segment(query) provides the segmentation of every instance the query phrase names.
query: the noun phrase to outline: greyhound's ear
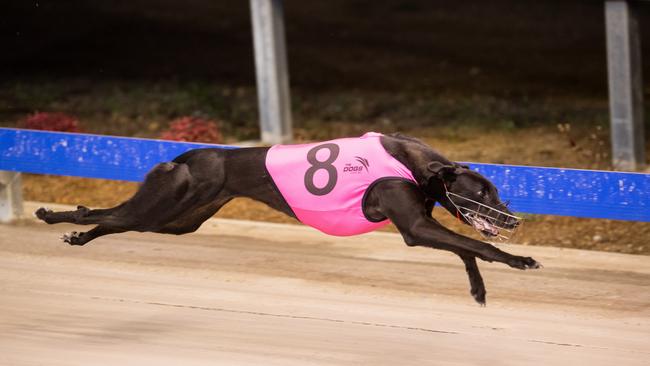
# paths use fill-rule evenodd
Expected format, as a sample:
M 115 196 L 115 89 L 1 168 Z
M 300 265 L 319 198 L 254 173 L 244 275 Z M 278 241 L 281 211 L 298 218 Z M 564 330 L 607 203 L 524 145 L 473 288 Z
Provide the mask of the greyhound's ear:
M 458 167 L 453 165 L 445 165 L 437 161 L 433 161 L 427 165 L 427 169 L 430 174 L 426 177 L 429 178 L 436 177 L 443 180 L 448 180 L 456 175 L 456 171 Z

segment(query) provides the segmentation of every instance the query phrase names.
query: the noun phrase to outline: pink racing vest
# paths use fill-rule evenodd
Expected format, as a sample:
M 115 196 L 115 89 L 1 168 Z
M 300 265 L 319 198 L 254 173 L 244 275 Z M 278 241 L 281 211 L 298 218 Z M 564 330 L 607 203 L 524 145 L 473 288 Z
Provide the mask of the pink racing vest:
M 389 223 L 387 219 L 377 222 L 370 221 L 363 213 L 363 201 L 365 193 L 372 184 L 383 178 L 400 178 L 415 182 L 411 172 L 400 162 L 394 158 L 385 150 L 380 141 L 381 134 L 370 132 L 358 138 L 345 138 L 309 144 L 295 145 L 274 145 L 268 151 L 266 158 L 266 167 L 278 189 L 299 220 L 303 223 L 330 235 L 343 236 L 355 235 L 372 231 Z

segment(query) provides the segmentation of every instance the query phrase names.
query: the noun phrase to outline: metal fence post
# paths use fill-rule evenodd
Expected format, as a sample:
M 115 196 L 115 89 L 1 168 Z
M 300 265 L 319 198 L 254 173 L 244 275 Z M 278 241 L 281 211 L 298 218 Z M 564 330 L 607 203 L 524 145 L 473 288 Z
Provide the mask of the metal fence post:
M 642 77 L 641 70 L 641 51 L 638 19 L 634 5 L 625 0 L 606 0 L 605 5 L 607 52 L 610 108 L 612 155 L 613 164 L 616 169 L 633 170 L 642 168 L 645 162 Z
M 250 0 L 251 14 L 253 27 L 253 31 L 259 112 L 262 142 L 272 144 L 290 142 L 292 138 L 292 127 L 285 37 L 283 8 L 281 0 Z
M 8 222 L 21 216 L 23 212 L 22 189 L 22 181 L 20 173 L 11 171 L 0 171 L 0 222 Z

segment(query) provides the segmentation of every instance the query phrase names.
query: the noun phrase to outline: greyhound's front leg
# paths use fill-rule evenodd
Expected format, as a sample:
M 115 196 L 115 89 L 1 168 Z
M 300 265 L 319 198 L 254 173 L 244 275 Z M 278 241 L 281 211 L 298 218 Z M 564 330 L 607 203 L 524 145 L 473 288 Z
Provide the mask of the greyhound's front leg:
M 468 253 L 483 260 L 491 262 L 495 261 L 509 265 L 511 267 L 521 269 L 533 269 L 540 268 L 542 265 L 530 257 L 516 256 L 503 251 L 490 244 L 475 240 L 456 233 L 444 227 L 434 220 L 427 217 L 420 217 L 405 231 L 401 231 L 407 245 L 412 246 L 422 246 L 451 251 L 458 254 Z
M 485 306 L 486 302 L 486 291 L 483 279 L 478 268 L 475 257 L 463 255 L 459 255 L 463 261 L 467 272 L 470 284 L 470 293 L 474 298 L 480 305 Z
M 530 257 L 516 256 L 505 252 L 489 244 L 460 235 L 444 227 L 429 215 L 426 204 L 426 198 L 420 189 L 414 185 L 400 181 L 387 180 L 377 185 L 372 189 L 366 202 L 367 206 L 381 212 L 395 224 L 402 235 L 407 245 L 412 246 L 424 246 L 439 249 L 448 250 L 462 256 L 476 257 L 489 262 L 494 261 L 504 263 L 512 267 L 522 269 L 539 268 L 540 264 Z

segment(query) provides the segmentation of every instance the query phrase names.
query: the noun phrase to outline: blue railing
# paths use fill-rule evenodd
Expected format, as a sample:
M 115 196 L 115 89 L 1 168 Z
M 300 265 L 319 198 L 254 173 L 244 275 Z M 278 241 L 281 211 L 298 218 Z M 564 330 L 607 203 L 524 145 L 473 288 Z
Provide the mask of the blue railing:
M 232 146 L 174 142 L 170 141 L 71 133 L 0 128 L 0 170 L 7 170 L 31 173 L 61 175 L 131 181 L 142 181 L 147 172 L 157 163 L 168 161 L 186 151 L 197 148 L 220 147 L 227 149 L 236 148 Z
M 471 168 L 480 172 L 493 181 L 498 188 L 503 199 L 510 200 L 515 212 L 650 222 L 650 174 L 504 165 L 470 163 Z M 169 161 L 178 155 L 190 149 L 206 147 L 237 148 L 232 146 L 174 142 L 145 139 L 0 128 L 0 170 L 133 181 L 141 181 L 149 169 L 159 162 Z

